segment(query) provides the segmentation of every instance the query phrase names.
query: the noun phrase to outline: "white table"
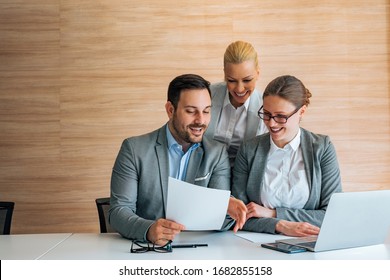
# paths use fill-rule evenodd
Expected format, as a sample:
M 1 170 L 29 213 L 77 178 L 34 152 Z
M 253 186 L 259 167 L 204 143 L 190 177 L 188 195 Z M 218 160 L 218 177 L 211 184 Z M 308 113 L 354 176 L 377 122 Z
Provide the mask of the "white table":
M 0 235 L 0 260 L 25 260 L 38 259 L 46 253 L 54 248 L 59 244 L 65 240 L 73 234 L 70 233 L 61 233 L 57 234 L 30 234 Z
M 187 248 L 174 248 L 172 253 L 162 253 L 150 252 L 134 254 L 130 253 L 131 241 L 124 238 L 117 234 L 73 234 L 65 240 L 61 242 L 40 257 L 40 259 L 51 260 L 149 260 L 157 259 L 162 260 L 277 260 L 342 260 L 390 260 L 390 244 L 383 244 L 350 249 L 337 250 L 317 253 L 307 252 L 295 254 L 287 254 L 263 248 L 258 244 L 237 236 L 231 231 L 227 232 L 184 232 L 178 235 L 175 239 L 174 243 L 207 243 L 209 247 Z M 280 239 L 280 236 L 267 234 L 257 233 L 259 236 L 260 243 L 272 242 L 276 239 Z
M 244 269 L 249 267 L 253 271 L 269 271 L 278 275 L 278 279 L 310 279 L 321 270 L 320 279 L 333 279 L 337 270 L 337 278 L 357 278 L 365 275 L 378 280 L 387 280 L 390 270 L 390 244 L 383 244 L 358 248 L 315 253 L 308 252 L 289 255 L 260 247 L 260 243 L 271 242 L 282 236 L 257 233 L 256 239 L 259 243 L 254 243 L 238 236 L 231 232 L 183 232 L 176 238 L 174 243 L 207 243 L 209 247 L 187 248 L 174 248 L 172 253 L 162 253 L 150 252 L 135 254 L 130 252 L 131 241 L 123 238 L 117 234 L 105 234 L 91 233 L 16 235 L 0 236 L 0 256 L 2 260 L 2 275 L 6 279 L 35 279 L 46 280 L 53 279 L 53 275 L 59 276 L 63 279 L 117 279 L 125 271 L 129 271 L 123 279 L 131 278 L 135 270 L 145 269 L 149 270 L 178 271 L 182 272 L 187 268 L 202 272 L 196 279 L 208 279 L 212 278 L 222 279 L 226 278 L 226 269 L 230 270 L 237 268 Z M 158 276 L 146 276 L 150 279 L 162 279 Z M 244 279 L 237 274 L 233 279 Z M 320 260 L 313 263 L 307 260 Z M 253 275 L 248 277 L 263 277 Z M 293 262 L 289 260 L 302 260 Z

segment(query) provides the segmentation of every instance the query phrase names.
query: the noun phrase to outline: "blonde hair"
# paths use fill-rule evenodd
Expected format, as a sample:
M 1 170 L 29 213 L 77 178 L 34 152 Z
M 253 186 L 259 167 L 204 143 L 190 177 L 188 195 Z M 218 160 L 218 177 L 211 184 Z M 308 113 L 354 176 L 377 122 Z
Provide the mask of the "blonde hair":
M 259 69 L 259 65 L 257 52 L 251 44 L 247 42 L 241 41 L 236 41 L 232 43 L 231 43 L 227 48 L 224 55 L 224 68 L 226 68 L 226 65 L 230 63 L 234 64 L 238 64 L 243 62 L 246 61 L 253 61 L 255 62 L 255 66 L 258 70 Z

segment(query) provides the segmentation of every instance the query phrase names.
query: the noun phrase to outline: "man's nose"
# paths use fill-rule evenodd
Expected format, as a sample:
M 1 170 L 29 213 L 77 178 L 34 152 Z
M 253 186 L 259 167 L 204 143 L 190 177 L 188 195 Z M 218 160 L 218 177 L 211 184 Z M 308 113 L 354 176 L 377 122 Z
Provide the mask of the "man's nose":
M 196 115 L 195 122 L 195 123 L 200 124 L 206 124 L 207 126 L 208 121 L 207 121 L 209 117 L 209 114 L 206 115 L 205 113 L 199 113 Z

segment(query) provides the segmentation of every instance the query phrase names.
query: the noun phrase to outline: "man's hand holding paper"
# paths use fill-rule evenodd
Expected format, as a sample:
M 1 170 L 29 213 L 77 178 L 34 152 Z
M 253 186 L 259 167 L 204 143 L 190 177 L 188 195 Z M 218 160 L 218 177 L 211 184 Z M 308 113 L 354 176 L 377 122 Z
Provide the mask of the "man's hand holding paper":
M 245 205 L 242 201 L 230 196 L 230 191 L 206 188 L 175 179 L 170 177 L 168 181 L 167 219 L 185 226 L 186 230 L 220 230 L 225 220 L 227 214 L 236 221 L 236 223 L 233 230 L 236 232 L 243 227 L 246 220 L 246 215 L 247 209 Z
M 220 230 L 226 217 L 227 210 L 230 196 L 230 191 L 202 187 L 178 180 L 170 177 L 168 181 L 168 188 L 167 209 L 166 218 L 169 220 L 174 221 L 185 226 L 186 230 Z

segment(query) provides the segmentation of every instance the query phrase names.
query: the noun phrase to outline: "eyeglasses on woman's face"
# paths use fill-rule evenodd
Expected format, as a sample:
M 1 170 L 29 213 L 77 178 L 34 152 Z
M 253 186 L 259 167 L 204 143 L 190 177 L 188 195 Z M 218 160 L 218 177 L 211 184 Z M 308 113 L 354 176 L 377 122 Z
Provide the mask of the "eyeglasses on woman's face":
M 274 116 L 273 117 L 270 113 L 262 112 L 263 107 L 262 105 L 258 112 L 258 116 L 263 120 L 265 121 L 269 121 L 272 119 L 277 123 L 283 124 L 287 123 L 288 119 L 298 112 L 301 107 L 298 108 L 290 114 L 288 115 L 284 115 L 278 114 Z

